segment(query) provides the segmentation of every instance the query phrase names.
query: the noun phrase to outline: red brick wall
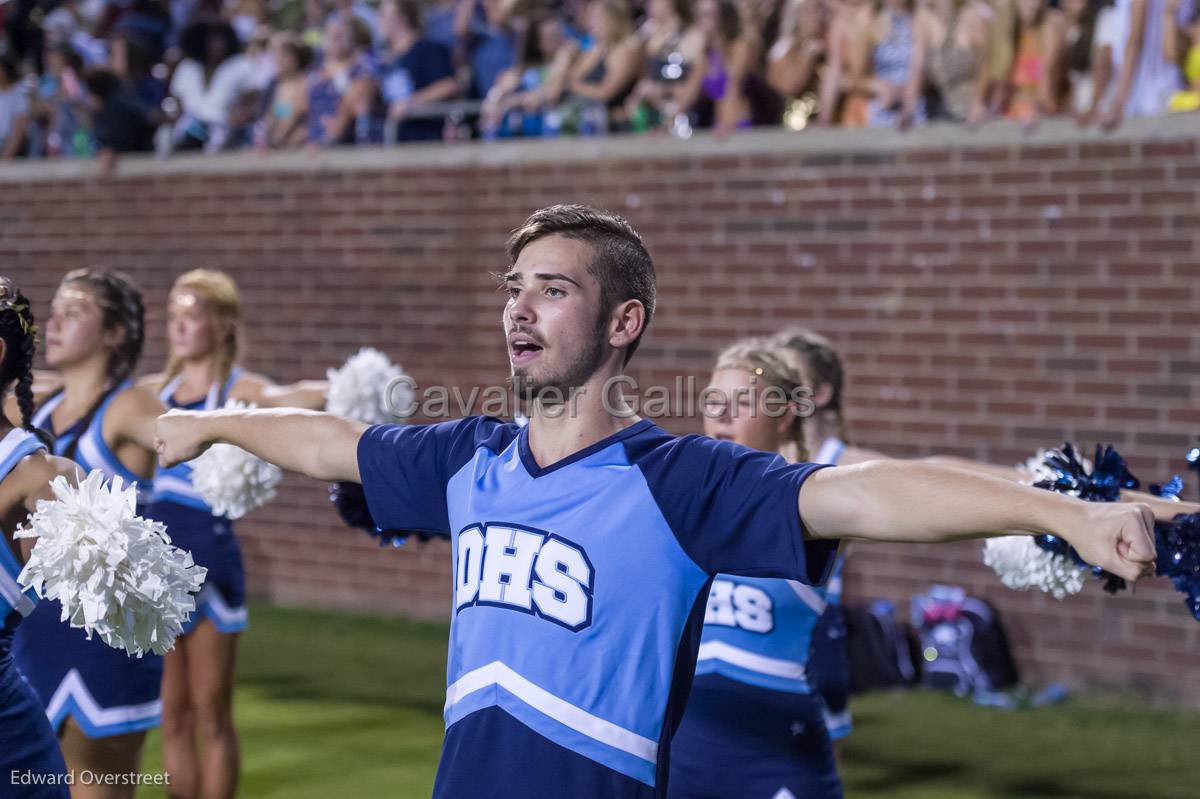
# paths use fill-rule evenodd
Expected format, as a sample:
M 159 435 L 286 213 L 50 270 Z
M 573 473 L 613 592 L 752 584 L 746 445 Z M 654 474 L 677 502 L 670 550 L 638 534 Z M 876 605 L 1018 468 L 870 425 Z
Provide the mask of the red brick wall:
M 1200 430 L 1200 296 L 1200 144 L 1184 126 L 1152 123 L 1103 141 L 1051 126 L 1030 143 L 1008 128 L 977 139 L 953 129 L 905 139 L 888 134 L 770 134 L 717 143 L 607 142 L 569 158 L 568 144 L 433 150 L 284 159 L 134 163 L 124 177 L 97 181 L 78 167 L 0 174 L 0 249 L 6 268 L 32 295 L 40 314 L 63 271 L 88 264 L 120 267 L 138 278 L 151 304 L 147 370 L 163 361 L 163 302 L 173 277 L 197 265 L 229 270 L 242 287 L 250 347 L 244 363 L 281 380 L 317 375 L 363 344 L 381 346 L 424 384 L 475 386 L 503 381 L 506 364 L 491 271 L 501 266 L 505 234 L 537 206 L 568 200 L 597 204 L 627 214 L 648 240 L 659 271 L 660 310 L 632 372 L 642 382 L 693 374 L 704 380 L 713 351 L 733 338 L 800 321 L 827 333 L 846 353 L 850 424 L 855 441 L 893 454 L 957 453 L 1009 464 L 1064 438 L 1117 443 L 1142 475 L 1157 479 L 1182 468 L 1182 452 Z M 1165 700 L 1200 702 L 1200 640 L 1200 628 L 1163 580 L 1111 599 L 1095 586 L 1065 601 L 1007 591 L 980 562 L 978 544 L 937 547 L 856 545 L 847 582 L 852 597 L 887 596 L 902 602 L 931 581 L 957 582 L 997 602 L 1007 617 L 1017 654 L 1031 679 L 1144 692 Z M 253 592 L 282 601 L 447 617 L 449 605 L 448 549 L 443 542 L 389 551 L 337 526 L 322 485 L 290 477 L 278 503 L 239 524 Z M 664 423 L 678 433 L 698 429 L 695 419 Z

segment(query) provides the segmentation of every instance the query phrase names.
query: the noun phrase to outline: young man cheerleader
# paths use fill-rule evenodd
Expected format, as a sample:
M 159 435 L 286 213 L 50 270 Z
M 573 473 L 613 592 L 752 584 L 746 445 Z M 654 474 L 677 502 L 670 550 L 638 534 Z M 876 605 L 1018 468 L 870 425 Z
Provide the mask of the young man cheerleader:
M 510 240 L 503 321 L 514 382 L 520 396 L 539 398 L 527 427 L 479 416 L 428 426 L 364 425 L 324 414 L 295 410 L 171 412 L 158 422 L 159 458 L 168 466 L 194 457 L 215 441 L 231 442 L 285 468 L 322 480 L 361 482 L 379 527 L 451 536 L 455 584 L 443 752 L 434 795 L 645 797 L 665 795 L 671 739 L 692 679 L 710 582 L 718 572 L 820 583 L 827 576 L 841 538 L 930 542 L 1022 532 L 1059 534 L 1089 560 L 1132 580 L 1153 569 L 1152 515 L 1144 505 L 1097 505 L 944 466 L 883 461 L 836 469 L 787 462 L 779 456 L 700 436 L 674 437 L 605 394 L 633 353 L 654 311 L 655 284 L 652 263 L 637 233 L 621 218 L 583 206 L 556 206 L 536 212 Z

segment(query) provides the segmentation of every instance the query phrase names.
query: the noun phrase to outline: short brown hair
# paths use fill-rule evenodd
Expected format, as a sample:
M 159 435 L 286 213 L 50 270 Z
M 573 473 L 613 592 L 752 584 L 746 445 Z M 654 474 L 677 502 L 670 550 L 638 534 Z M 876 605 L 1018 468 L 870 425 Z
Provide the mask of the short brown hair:
M 554 205 L 536 211 L 511 235 L 506 248 L 510 263 L 515 263 L 523 249 L 536 240 L 553 235 L 586 242 L 596 255 L 586 270 L 598 281 L 601 291 L 601 307 L 606 312 L 618 303 L 631 299 L 639 301 L 645 309 L 645 323 L 637 338 L 628 346 L 624 362 L 629 363 L 655 311 L 656 279 L 652 260 L 640 236 L 625 218 L 602 210 L 582 205 Z

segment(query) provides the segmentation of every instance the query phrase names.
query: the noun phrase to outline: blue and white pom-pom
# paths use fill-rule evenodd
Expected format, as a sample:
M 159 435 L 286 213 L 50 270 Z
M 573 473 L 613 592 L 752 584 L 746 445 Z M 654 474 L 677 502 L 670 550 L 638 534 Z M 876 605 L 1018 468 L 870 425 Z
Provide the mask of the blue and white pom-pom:
M 235 520 L 273 500 L 282 477 L 282 469 L 234 445 L 223 443 L 216 443 L 198 457 L 189 462 L 192 484 L 215 514 Z M 231 409 L 248 409 L 254 406 L 235 400 L 229 400 L 224 407 Z
M 136 486 L 123 486 L 120 476 L 107 483 L 102 472 L 93 470 L 77 488 L 59 476 L 51 484 L 56 500 L 39 500 L 35 511 L 14 537 L 38 539 L 17 581 L 24 587 L 31 587 L 43 598 L 59 600 L 62 607 L 62 620 L 85 630 L 89 639 L 95 633 L 108 645 L 139 657 L 149 651 L 160 655 L 170 650 L 196 605 L 193 594 L 199 590 L 208 570 L 194 564 L 190 553 L 172 546 L 163 524 L 136 515 Z
M 1185 604 L 1195 619 L 1200 622 L 1200 514 L 1184 515 L 1180 514 L 1171 523 L 1160 523 L 1156 525 L 1156 574 L 1170 578 L 1176 590 L 1186 595 Z
M 1007 587 L 1017 590 L 1037 589 L 1052 594 L 1057 600 L 1078 593 L 1084 586 L 1090 570 L 1075 563 L 1070 558 L 1041 549 L 1031 536 L 1018 535 L 992 538 L 985 540 L 984 563 L 993 569 Z
M 327 412 L 369 424 L 393 422 L 409 411 L 414 396 L 411 383 L 402 368 L 392 363 L 385 354 L 374 348 L 363 348 L 348 359 L 341 368 L 327 370 L 329 386 L 326 408 Z M 362 530 L 385 546 L 399 547 L 405 543 L 407 536 L 393 531 L 385 531 L 377 527 L 367 507 L 361 484 L 342 482 L 331 484 L 329 490 L 330 499 L 343 522 L 349 527 Z
M 374 348 L 363 348 L 347 360 L 341 368 L 327 370 L 329 385 L 326 408 L 329 413 L 370 424 L 392 422 L 402 413 L 407 412 L 413 401 L 413 391 L 410 382 L 402 379 L 406 376 L 402 368 L 390 361 L 386 355 Z
M 1129 470 L 1125 461 L 1113 447 L 1096 446 L 1095 466 L 1089 466 L 1072 445 L 1066 444 L 1062 449 L 1039 452 L 1040 464 L 1030 463 L 1026 468 L 1035 475 L 1034 486 L 1095 502 L 1117 502 L 1123 489 L 1137 489 L 1141 483 Z M 1185 602 L 1191 614 L 1200 622 L 1200 514 L 1180 514 L 1170 521 L 1157 521 L 1155 525 L 1156 575 L 1170 578 L 1176 590 L 1186 595 Z M 1052 592 L 1057 576 L 1048 576 L 1042 569 L 1039 556 L 1022 545 L 1011 550 L 994 549 L 991 540 L 984 558 L 1010 587 L 1038 587 Z M 1055 568 L 1065 575 L 1067 565 L 1077 570 L 1080 579 L 1089 574 L 1104 579 L 1106 592 L 1114 593 L 1127 587 L 1124 580 L 1099 568 L 1086 564 L 1066 541 L 1054 535 L 1041 535 L 1031 539 L 1034 548 L 1054 559 Z M 1184 485 L 1178 475 L 1162 484 L 1150 484 L 1150 494 L 1176 500 Z M 1200 454 L 1188 454 L 1189 463 L 1200 462 Z

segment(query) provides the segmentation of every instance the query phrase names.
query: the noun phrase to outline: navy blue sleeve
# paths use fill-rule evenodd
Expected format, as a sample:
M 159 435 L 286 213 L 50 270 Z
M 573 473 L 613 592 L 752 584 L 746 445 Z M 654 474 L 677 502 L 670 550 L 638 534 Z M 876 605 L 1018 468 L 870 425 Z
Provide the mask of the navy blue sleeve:
M 445 488 L 448 481 L 472 456 L 479 447 L 503 447 L 515 433 L 515 426 L 491 417 L 473 416 L 453 421 L 427 425 L 376 425 L 367 429 L 359 440 L 357 454 L 361 480 L 371 515 L 379 529 L 451 535 Z
M 656 501 L 684 550 L 705 572 L 793 579 L 816 585 L 827 580 L 837 554 L 838 542 L 810 540 L 803 526 L 797 501 L 803 482 L 823 465 L 806 463 L 790 464 L 780 456 L 701 436 L 661 437 L 656 440 L 630 442 L 631 456 L 639 466 Z
M 411 72 L 414 90 L 419 91 L 444 78 L 453 77 L 454 73 L 451 55 L 446 48 L 434 42 L 426 40 L 421 40 L 414 45 L 412 57 Z

